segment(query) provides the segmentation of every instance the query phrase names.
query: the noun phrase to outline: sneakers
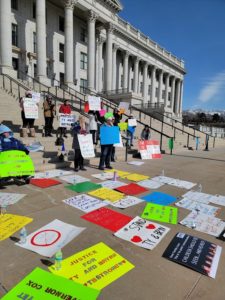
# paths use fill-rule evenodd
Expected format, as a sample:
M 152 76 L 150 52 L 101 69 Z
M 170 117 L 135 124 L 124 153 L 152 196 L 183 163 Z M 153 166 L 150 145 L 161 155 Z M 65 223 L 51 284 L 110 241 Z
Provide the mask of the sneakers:
M 112 169 L 114 168 L 110 166 L 106 166 L 107 169 Z

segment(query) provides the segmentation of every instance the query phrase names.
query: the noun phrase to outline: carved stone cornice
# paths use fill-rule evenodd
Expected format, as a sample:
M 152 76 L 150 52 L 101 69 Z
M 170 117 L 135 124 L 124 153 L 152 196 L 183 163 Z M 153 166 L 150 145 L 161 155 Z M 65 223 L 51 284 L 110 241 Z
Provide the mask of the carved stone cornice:
M 61 1 L 63 4 L 65 8 L 70 9 L 74 9 L 74 7 L 77 2 L 77 0 L 61 0 Z
M 95 22 L 99 15 L 92 10 L 89 10 L 88 13 L 88 20 L 91 22 Z
M 98 45 L 104 44 L 103 43 L 107 40 L 105 38 L 100 35 L 99 35 L 97 39 L 97 41 Z
M 109 22 L 110 23 L 105 24 L 105 29 L 106 27 L 107 32 L 112 33 L 114 32 L 115 28 L 114 24 L 113 24 Z

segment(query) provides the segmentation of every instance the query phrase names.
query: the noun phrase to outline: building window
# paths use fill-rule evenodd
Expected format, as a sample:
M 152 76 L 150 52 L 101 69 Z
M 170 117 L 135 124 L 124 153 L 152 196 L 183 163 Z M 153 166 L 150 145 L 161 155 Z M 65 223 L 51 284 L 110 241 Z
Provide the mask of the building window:
M 60 43 L 59 44 L 59 60 L 60 62 L 64 62 L 64 44 Z
M 11 0 L 11 8 L 15 10 L 18 10 L 18 0 Z
M 37 3 L 33 2 L 32 13 L 33 19 L 36 19 L 36 4 Z
M 148 95 L 152 94 L 151 93 L 151 85 L 148 85 Z
M 37 65 L 36 64 L 32 65 L 34 66 L 34 78 L 38 77 L 37 76 Z
M 36 51 L 37 47 L 36 36 L 36 32 L 33 32 L 33 53 L 34 53 L 38 52 Z
M 80 58 L 80 69 L 87 70 L 87 54 L 86 54 L 82 52 L 81 51 Z
M 140 93 L 143 93 L 143 82 L 140 82 Z
M 12 61 L 12 65 L 14 70 L 18 70 L 18 58 L 14 58 L 13 56 Z
M 82 93 L 86 93 L 87 85 L 87 80 L 85 79 L 80 79 L 80 92 Z
M 60 16 L 59 17 L 59 31 L 64 32 L 64 21 L 65 21 L 64 17 Z
M 59 75 L 59 79 L 61 84 L 64 84 L 64 73 L 61 73 L 60 71 Z
M 12 45 L 17 46 L 18 46 L 18 25 L 14 24 L 12 24 Z
M 84 28 L 80 28 L 80 41 L 86 43 L 87 43 L 87 30 Z

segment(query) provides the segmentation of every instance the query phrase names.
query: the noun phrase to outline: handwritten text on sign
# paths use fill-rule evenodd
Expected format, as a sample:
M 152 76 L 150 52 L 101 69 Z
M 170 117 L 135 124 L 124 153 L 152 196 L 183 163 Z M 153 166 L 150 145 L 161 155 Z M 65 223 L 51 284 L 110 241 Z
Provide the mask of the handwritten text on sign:
M 95 157 L 95 154 L 94 149 L 92 135 L 90 134 L 86 134 L 88 135 L 78 135 L 78 139 L 82 156 L 85 158 L 88 158 Z
M 25 116 L 26 118 L 31 119 L 38 119 L 38 107 L 36 103 L 37 102 L 30 98 L 24 98 L 23 103 L 24 110 Z
M 95 111 L 100 111 L 101 109 L 101 101 L 100 97 L 90 96 L 88 96 L 89 109 Z
M 74 123 L 76 119 L 75 116 L 76 115 L 63 115 L 63 114 L 59 116 L 60 120 L 60 127 L 70 127 L 72 123 Z

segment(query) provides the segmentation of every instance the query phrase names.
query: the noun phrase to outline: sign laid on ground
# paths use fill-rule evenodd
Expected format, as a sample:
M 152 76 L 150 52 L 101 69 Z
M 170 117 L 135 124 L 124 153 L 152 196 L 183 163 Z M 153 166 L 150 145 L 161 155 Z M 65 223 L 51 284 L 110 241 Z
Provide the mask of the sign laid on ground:
M 161 205 L 165 205 L 164 206 L 172 204 L 173 202 L 177 200 L 177 198 L 168 194 L 160 192 L 156 192 L 156 191 L 144 196 L 143 195 L 142 199 L 148 202 L 150 202 Z
M 0 192 L 0 207 L 5 206 L 11 205 L 16 203 L 20 200 L 26 196 L 26 194 L 7 193 L 4 193 Z
M 174 207 L 170 206 L 165 206 L 152 203 L 148 203 L 145 208 L 141 216 L 141 217 L 145 219 L 158 221 L 160 222 L 164 222 L 172 224 L 177 224 L 178 213 L 178 209 Z
M 88 194 L 98 198 L 112 202 L 118 201 L 124 197 L 124 194 L 110 189 L 108 188 L 103 188 L 103 187 L 91 192 Z
M 220 209 L 220 208 L 210 205 L 195 201 L 193 201 L 189 199 L 185 198 L 175 203 L 176 206 L 184 208 L 192 211 L 193 210 L 198 211 L 198 212 L 206 214 L 210 216 L 214 216 L 217 215 Z
M 122 199 L 116 202 L 110 203 L 112 206 L 123 209 L 143 202 L 143 200 L 133 196 L 127 196 Z

